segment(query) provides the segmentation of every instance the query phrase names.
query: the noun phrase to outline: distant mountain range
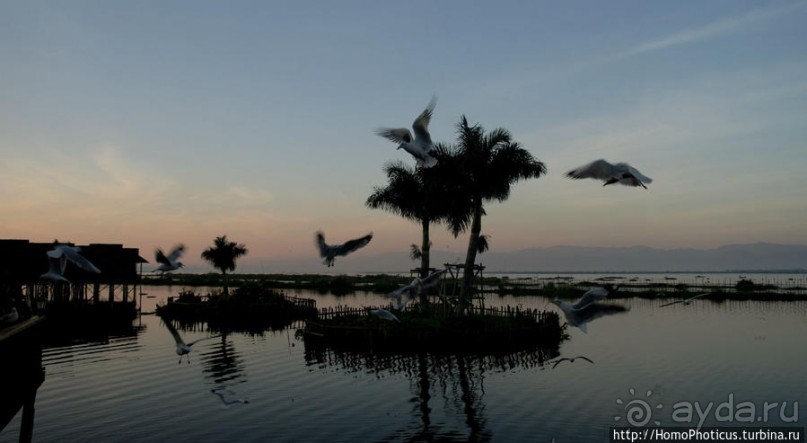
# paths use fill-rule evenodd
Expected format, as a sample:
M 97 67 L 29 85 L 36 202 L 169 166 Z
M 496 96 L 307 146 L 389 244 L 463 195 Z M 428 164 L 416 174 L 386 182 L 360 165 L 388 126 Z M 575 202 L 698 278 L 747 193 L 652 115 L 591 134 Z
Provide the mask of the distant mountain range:
M 598 247 L 562 246 L 528 249 L 506 252 L 489 252 L 477 256 L 477 263 L 485 264 L 487 272 L 708 272 L 735 271 L 790 271 L 795 272 L 807 270 L 807 245 L 792 245 L 765 243 L 733 244 L 710 249 L 661 249 L 644 246 L 622 247 Z M 335 267 L 327 269 L 313 253 L 311 259 L 283 260 L 264 260 L 258 265 L 239 267 L 238 272 L 293 273 L 355 273 L 402 272 L 418 266 L 419 262 L 409 260 L 408 251 L 369 255 L 360 251 L 353 255 L 337 258 Z M 433 266 L 438 267 L 447 262 L 456 263 L 462 262 L 464 254 L 439 252 L 432 253 L 431 262 Z

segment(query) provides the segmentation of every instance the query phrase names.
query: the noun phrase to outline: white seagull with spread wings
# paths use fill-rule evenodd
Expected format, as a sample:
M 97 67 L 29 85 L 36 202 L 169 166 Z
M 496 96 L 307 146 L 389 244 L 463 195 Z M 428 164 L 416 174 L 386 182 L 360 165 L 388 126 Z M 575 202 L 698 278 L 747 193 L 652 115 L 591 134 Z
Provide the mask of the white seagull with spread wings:
M 178 262 L 185 249 L 184 244 L 180 244 L 175 246 L 167 256 L 163 253 L 162 249 L 158 248 L 155 251 L 155 259 L 161 265 L 154 271 L 158 271 L 162 273 L 173 271 L 182 267 L 184 267 L 184 263 Z
M 398 149 L 402 148 L 413 156 L 417 161 L 417 166 L 428 168 L 433 166 L 437 163 L 437 159 L 430 155 L 433 145 L 428 127 L 436 101 L 434 96 L 426 108 L 414 121 L 412 127 L 414 131 L 414 139 L 411 132 L 406 128 L 381 128 L 376 131 L 377 135 L 384 137 L 399 144 Z
M 440 278 L 447 270 L 442 270 L 436 271 L 423 278 L 416 277 L 410 284 L 399 288 L 387 294 L 387 296 L 394 298 L 394 308 L 400 310 L 413 300 L 414 297 L 423 293 L 423 291 L 436 285 L 440 282 Z
M 448 271 L 444 268 L 443 270 L 439 270 L 432 273 L 425 277 L 419 279 L 420 283 L 420 292 L 423 292 L 423 290 L 436 286 L 440 281 L 442 275 Z
M 586 334 L 587 332 L 587 323 L 607 315 L 611 315 L 623 312 L 627 310 L 624 306 L 597 303 L 616 291 L 619 288 L 611 285 L 606 285 L 601 288 L 595 288 L 587 291 L 574 305 L 559 299 L 552 300 L 562 311 L 569 325 L 577 327 Z
M 81 249 L 78 247 L 71 244 L 54 242 L 54 249 L 47 252 L 48 257 L 52 259 L 69 261 L 80 268 L 90 273 L 100 274 L 101 272 L 96 266 L 87 259 L 81 255 Z M 61 271 L 63 272 L 66 265 L 60 263 Z M 54 265 L 51 261 L 51 270 L 54 270 Z
M 592 304 L 600 301 L 617 291 L 618 287 L 610 284 L 606 284 L 601 287 L 591 289 L 584 293 L 576 303 L 572 305 L 572 308 L 576 310 L 580 310 L 585 308 Z
M 642 174 L 636 169 L 626 163 L 620 163 L 612 164 L 602 159 L 600 159 L 586 165 L 567 172 L 567 177 L 575 179 L 580 179 L 591 178 L 604 181 L 603 187 L 614 183 L 619 183 L 623 185 L 636 187 L 640 186 L 647 189 L 645 185 L 651 183 L 652 179 Z
M 47 253 L 49 265 L 49 269 L 47 272 L 40 275 L 41 278 L 57 283 L 71 283 L 68 279 L 63 276 L 66 267 L 67 261 L 66 257 L 63 254 L 57 257 L 52 256 L 58 254 L 52 254 L 53 250 Z
M 367 245 L 373 237 L 372 232 L 360 238 L 350 240 L 342 244 L 334 245 L 330 245 L 325 242 L 324 234 L 321 231 L 316 233 L 316 242 L 320 255 L 324 259 L 322 264 L 326 264 L 328 267 L 332 267 L 336 256 L 344 256 L 361 248 Z
M 394 306 L 395 310 L 402 310 L 420 291 L 420 284 L 421 280 L 419 278 L 415 278 L 410 284 L 399 288 L 387 294 L 387 296 L 393 298 Z
M 387 320 L 400 322 L 400 321 L 394 314 L 389 311 L 388 310 L 379 308 L 380 309 L 372 309 L 371 308 L 370 313 L 382 319 Z

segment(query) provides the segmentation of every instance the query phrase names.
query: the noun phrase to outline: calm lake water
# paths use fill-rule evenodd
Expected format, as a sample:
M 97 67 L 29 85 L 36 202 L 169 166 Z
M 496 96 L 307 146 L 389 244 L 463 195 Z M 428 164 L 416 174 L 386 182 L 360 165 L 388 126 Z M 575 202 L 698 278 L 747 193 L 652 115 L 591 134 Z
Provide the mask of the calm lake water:
M 40 442 L 91 441 L 113 442 L 198 441 L 344 442 L 385 441 L 608 441 L 609 427 L 644 421 L 669 426 L 697 426 L 701 420 L 696 410 L 705 411 L 703 426 L 755 425 L 804 427 L 807 422 L 807 302 L 707 301 L 660 307 L 664 300 L 633 299 L 617 300 L 630 310 L 590 322 L 587 333 L 572 327 L 557 356 L 526 352 L 510 355 L 402 354 L 340 352 L 308 346 L 295 332 L 300 325 L 259 335 L 235 333 L 202 341 L 179 364 L 171 334 L 157 315 L 141 315 L 132 336 L 45 349 L 43 356 L 46 377 L 36 397 L 33 439 Z M 339 297 L 302 291 L 289 293 L 316 299 L 319 307 L 341 305 L 365 306 L 382 304 L 382 297 L 368 292 Z M 488 297 L 487 305 L 507 305 L 558 310 L 543 297 Z M 182 288 L 145 287 L 144 311 L 149 311 Z M 21 413 L 0 434 L 0 442 L 18 441 Z M 179 330 L 187 342 L 212 335 L 202 325 L 193 330 Z M 559 357 L 588 357 L 570 362 Z

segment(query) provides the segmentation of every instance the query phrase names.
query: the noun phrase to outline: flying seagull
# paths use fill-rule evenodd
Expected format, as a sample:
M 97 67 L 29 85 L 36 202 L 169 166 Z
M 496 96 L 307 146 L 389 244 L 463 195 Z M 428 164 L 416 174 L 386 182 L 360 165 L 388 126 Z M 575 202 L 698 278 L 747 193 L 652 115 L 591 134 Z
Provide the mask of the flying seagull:
M 685 305 L 689 305 L 691 304 L 693 300 L 703 297 L 709 294 L 710 293 L 701 293 L 686 299 L 674 301 L 660 305 L 659 307 L 663 307 L 668 306 L 679 303 L 681 303 Z
M 96 266 L 87 259 L 81 255 L 81 249 L 71 244 L 61 243 L 54 242 L 54 249 L 46 253 L 50 258 L 59 259 L 63 258 L 84 270 L 96 274 L 100 274 L 101 272 Z M 62 270 L 65 268 L 62 265 Z
M 68 279 L 63 276 L 64 271 L 66 267 L 67 261 L 66 257 L 63 254 L 58 257 L 51 256 L 56 254 L 52 254 L 53 251 L 47 252 L 49 264 L 49 270 L 45 273 L 40 275 L 40 278 L 52 281 L 58 283 L 71 283 Z
M 414 121 L 412 127 L 414 131 L 414 140 L 411 132 L 406 128 L 380 128 L 375 132 L 379 135 L 399 144 L 398 149 L 402 148 L 413 156 L 417 161 L 417 166 L 428 168 L 433 166 L 437 163 L 437 159 L 430 155 L 433 145 L 428 128 L 432 113 L 436 103 L 436 97 L 433 97 L 426 108 Z
M 612 294 L 618 289 L 618 286 L 609 285 L 605 285 L 601 288 L 594 288 L 586 292 L 578 301 L 573 304 L 557 299 L 552 301 L 562 310 L 568 324 L 577 327 L 586 334 L 587 332 L 587 323 L 607 315 L 611 315 L 628 310 L 623 306 L 597 303 Z
M 576 310 L 580 310 L 585 308 L 592 304 L 600 301 L 616 292 L 619 286 L 615 286 L 608 284 L 602 286 L 604 287 L 593 288 L 583 294 L 583 295 L 577 302 L 572 305 L 572 308 Z
M 625 312 L 628 310 L 624 306 L 612 304 L 593 303 L 581 309 L 575 309 L 568 303 L 557 299 L 552 302 L 557 305 L 562 310 L 567 323 L 572 326 L 578 327 L 582 332 L 587 333 L 587 324 L 601 317 Z
M 388 310 L 379 308 L 380 309 L 372 309 L 371 308 L 370 313 L 382 319 L 387 320 L 400 322 L 400 321 L 394 314 L 389 311 Z
M 394 299 L 394 307 L 397 311 L 403 309 L 413 298 L 420 290 L 420 284 L 421 280 L 419 278 L 415 278 L 410 284 L 399 288 L 385 295 Z
M 194 344 L 200 341 L 217 337 L 220 335 L 217 335 L 206 337 L 187 343 L 181 337 L 176 329 L 168 319 L 163 318 L 163 323 L 164 323 L 174 339 L 176 344 L 176 352 L 180 357 L 178 363 L 181 363 L 182 356 L 186 355 L 190 353 Z M 189 355 L 188 357 L 188 364 L 190 364 Z
M 347 241 L 343 244 L 335 245 L 328 245 L 325 241 L 324 235 L 321 231 L 316 233 L 316 244 L 323 259 L 323 264 L 325 264 L 329 267 L 333 267 L 335 256 L 344 256 L 367 245 L 372 238 L 373 234 L 371 233 L 363 237 Z
M 620 163 L 612 164 L 603 159 L 600 159 L 586 165 L 570 171 L 566 175 L 571 178 L 576 179 L 580 179 L 591 178 L 604 181 L 604 186 L 615 183 L 619 183 L 623 185 L 636 187 L 640 186 L 646 189 L 645 183 L 651 183 L 652 179 L 642 174 L 636 169 L 626 163 Z
M 436 285 L 440 282 L 440 278 L 447 270 L 440 270 L 434 272 L 423 278 L 416 277 L 410 284 L 399 288 L 387 294 L 387 296 L 394 298 L 394 305 L 395 309 L 400 310 L 413 299 L 416 295 L 420 295 L 427 289 Z
M 444 269 L 443 270 L 439 270 L 432 273 L 425 277 L 419 279 L 420 283 L 420 292 L 426 289 L 436 286 L 440 281 L 441 276 L 448 270 Z
M 155 252 L 155 259 L 161 265 L 154 271 L 158 271 L 162 273 L 173 271 L 182 267 L 184 267 L 184 264 L 178 261 L 185 249 L 184 244 L 179 244 L 173 248 L 167 257 L 163 252 L 161 248 L 157 248 Z
M 582 359 L 589 362 L 590 363 L 594 364 L 594 362 L 590 359 L 584 356 L 576 356 L 578 357 L 566 358 L 566 357 L 556 360 L 552 367 L 552 369 L 553 369 L 558 366 L 561 362 L 566 361 L 568 361 L 573 364 L 576 359 Z

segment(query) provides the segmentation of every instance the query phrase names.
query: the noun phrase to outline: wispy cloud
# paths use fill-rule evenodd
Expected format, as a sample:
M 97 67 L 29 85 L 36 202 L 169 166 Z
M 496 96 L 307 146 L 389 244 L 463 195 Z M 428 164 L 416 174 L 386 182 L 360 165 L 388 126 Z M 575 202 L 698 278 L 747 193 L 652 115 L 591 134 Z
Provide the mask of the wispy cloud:
M 774 8 L 760 9 L 722 19 L 700 27 L 687 29 L 662 38 L 641 43 L 622 53 L 618 58 L 626 58 L 675 46 L 707 40 L 721 35 L 728 34 L 751 24 L 762 21 L 771 19 L 807 6 L 806 2 L 797 2 Z

